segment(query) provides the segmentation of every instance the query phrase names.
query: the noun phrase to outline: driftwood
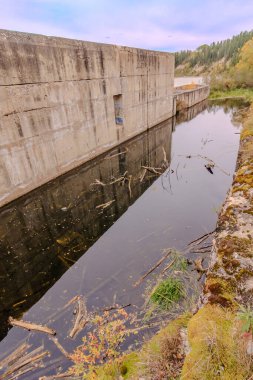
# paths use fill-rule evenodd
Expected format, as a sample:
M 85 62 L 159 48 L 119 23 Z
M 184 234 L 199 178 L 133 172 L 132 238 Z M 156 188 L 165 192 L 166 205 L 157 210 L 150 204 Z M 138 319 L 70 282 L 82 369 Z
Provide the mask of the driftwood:
M 13 374 L 10 378 L 8 375 L 8 380 L 12 380 L 19 379 L 19 377 L 29 372 L 30 372 L 39 367 L 41 367 L 36 364 L 33 364 L 28 367 L 24 368 L 24 369 L 19 371 L 15 374 Z
M 17 320 L 11 317 L 9 317 L 8 321 L 10 325 L 23 328 L 28 330 L 31 331 L 31 330 L 34 331 L 42 332 L 51 335 L 56 335 L 56 331 L 46 326 L 40 325 L 39 325 L 21 320 Z
M 0 369 L 1 369 L 7 366 L 10 366 L 15 362 L 21 358 L 24 354 L 30 347 L 30 345 L 26 342 L 22 344 L 15 350 L 9 355 L 3 359 L 0 363 Z
M 86 325 L 88 322 L 88 315 L 86 307 L 84 300 L 80 297 L 77 302 L 77 312 L 76 317 L 73 328 L 72 329 L 69 334 L 70 339 L 71 338 L 74 338 Z
M 36 349 L 22 357 L 18 360 L 12 365 L 8 367 L 7 371 L 2 375 L 1 379 L 9 378 L 10 375 L 14 375 L 13 379 L 20 375 L 20 370 L 24 373 L 30 371 L 39 366 L 43 366 L 35 362 L 38 362 L 46 356 L 50 354 L 48 351 L 41 352 L 41 350 L 45 347 L 41 346 Z M 26 367 L 28 368 L 23 368 Z
M 139 280 L 132 285 L 135 287 L 139 286 L 142 281 L 158 267 L 163 263 L 163 262 L 169 255 L 172 251 L 170 248 L 163 257 L 150 269 L 142 276 L 141 276 Z
M 142 168 L 147 170 L 148 171 L 149 171 L 154 174 L 159 175 L 163 174 L 162 173 L 162 169 L 161 168 L 157 168 L 146 166 L 141 166 Z

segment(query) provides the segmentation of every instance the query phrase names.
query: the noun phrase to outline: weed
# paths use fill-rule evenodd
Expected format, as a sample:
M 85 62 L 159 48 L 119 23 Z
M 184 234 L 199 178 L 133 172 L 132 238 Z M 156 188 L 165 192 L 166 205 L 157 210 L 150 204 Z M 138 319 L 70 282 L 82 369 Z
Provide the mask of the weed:
M 163 309 L 169 309 L 173 303 L 179 301 L 184 295 L 183 285 L 181 281 L 172 277 L 169 277 L 169 278 L 161 282 L 157 287 L 152 294 L 150 298 L 152 302 L 156 303 Z
M 249 305 L 246 307 L 240 305 L 240 310 L 237 315 L 238 319 L 242 321 L 243 323 L 242 328 L 242 332 L 247 333 L 253 333 L 253 311 Z

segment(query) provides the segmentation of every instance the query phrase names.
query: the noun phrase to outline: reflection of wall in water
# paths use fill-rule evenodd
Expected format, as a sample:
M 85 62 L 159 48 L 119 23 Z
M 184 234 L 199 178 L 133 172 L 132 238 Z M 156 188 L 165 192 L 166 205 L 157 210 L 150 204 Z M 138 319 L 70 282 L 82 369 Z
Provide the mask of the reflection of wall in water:
M 18 316 L 22 312 L 32 306 L 79 257 L 88 249 L 151 184 L 157 177 L 148 172 L 141 184 L 139 177 L 143 172 L 142 165 L 160 167 L 164 160 L 164 147 L 168 161 L 170 161 L 171 140 L 173 119 L 154 128 L 112 151 L 110 155 L 121 154 L 111 158 L 107 156 L 91 162 L 18 200 L 3 209 L 0 215 L 0 250 L 1 254 L 0 269 L 0 310 L 2 322 L 2 335 L 6 334 L 6 322 L 8 315 Z M 117 183 L 108 186 L 92 185 L 96 180 L 107 183 L 127 172 L 132 175 L 131 186 L 132 198 L 129 193 L 128 182 L 124 185 Z M 116 200 L 103 212 L 99 211 L 96 207 L 111 200 Z
M 192 120 L 195 117 L 200 113 L 204 111 L 208 106 L 208 100 L 205 100 L 201 102 L 192 107 L 186 109 L 178 112 L 176 119 L 176 124 L 180 124 L 180 123 Z

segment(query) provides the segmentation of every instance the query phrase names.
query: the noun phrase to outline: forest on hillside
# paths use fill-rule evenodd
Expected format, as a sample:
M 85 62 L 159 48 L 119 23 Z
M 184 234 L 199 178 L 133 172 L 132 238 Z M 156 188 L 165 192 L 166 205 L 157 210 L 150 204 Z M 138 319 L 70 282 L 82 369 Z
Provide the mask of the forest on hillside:
M 226 40 L 218 42 L 215 42 L 209 45 L 202 45 L 194 51 L 185 50 L 175 54 L 176 75 L 199 75 L 204 76 L 211 86 L 211 89 L 229 89 L 241 87 L 253 87 L 253 30 L 242 32 L 238 35 Z
M 242 32 L 238 35 L 232 37 L 232 38 L 217 42 L 213 42 L 213 43 L 209 45 L 205 44 L 200 46 L 194 51 L 189 50 L 185 50 L 175 53 L 175 66 L 176 68 L 181 65 L 187 66 L 188 69 L 192 69 L 197 66 L 206 66 L 208 67 L 213 64 L 219 62 L 223 63 L 223 67 L 232 66 L 236 65 L 239 61 L 240 53 L 241 49 L 247 41 L 253 38 L 253 30 L 251 31 L 246 31 Z

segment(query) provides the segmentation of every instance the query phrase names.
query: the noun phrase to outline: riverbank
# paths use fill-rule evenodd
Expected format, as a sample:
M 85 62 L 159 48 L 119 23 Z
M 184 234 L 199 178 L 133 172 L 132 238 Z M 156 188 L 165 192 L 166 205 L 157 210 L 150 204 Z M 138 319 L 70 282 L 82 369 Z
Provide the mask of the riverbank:
M 241 98 L 247 100 L 245 101 L 253 102 L 253 89 L 249 88 L 237 88 L 235 89 L 227 90 L 221 91 L 223 90 L 212 90 L 211 88 L 209 99 L 216 99 L 214 100 L 223 99 L 230 99 Z
M 253 281 L 253 153 L 253 107 L 252 104 L 243 122 L 237 166 L 232 185 L 219 216 L 214 240 L 211 264 L 206 278 L 202 300 L 203 305 L 190 321 L 187 327 L 190 351 L 185 360 L 182 372 L 182 378 L 193 379 L 248 379 L 252 375 L 253 365 L 252 353 Z M 244 323 L 238 317 L 238 313 L 241 309 L 240 316 Z
M 201 296 L 199 310 L 193 315 L 182 316 L 171 322 L 147 343 L 143 347 L 139 352 L 135 352 L 124 356 L 113 363 L 100 368 L 97 373 L 96 378 L 103 379 L 115 379 L 119 378 L 134 379 L 163 379 L 167 378 L 176 379 L 198 380 L 229 379 L 235 378 L 239 380 L 250 379 L 253 371 L 252 344 L 253 316 L 253 222 L 253 106 L 251 106 L 244 117 L 236 170 L 233 181 L 219 216 L 216 231 L 213 242 L 212 257 Z M 251 99 L 251 89 L 240 92 L 223 92 L 220 97 L 226 98 L 242 96 L 249 100 Z M 156 375 L 146 375 L 150 368 L 156 369 Z M 170 368 L 176 368 L 173 373 Z

